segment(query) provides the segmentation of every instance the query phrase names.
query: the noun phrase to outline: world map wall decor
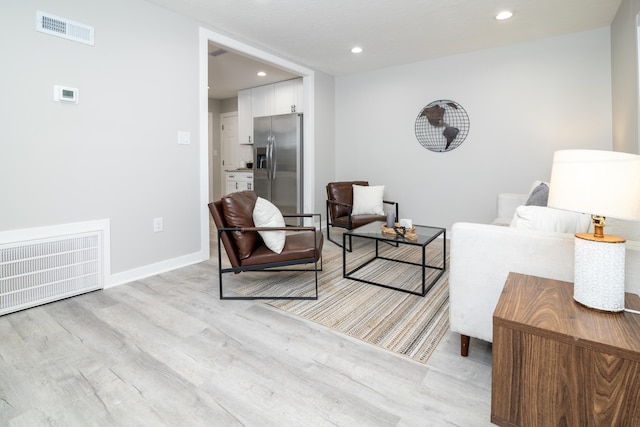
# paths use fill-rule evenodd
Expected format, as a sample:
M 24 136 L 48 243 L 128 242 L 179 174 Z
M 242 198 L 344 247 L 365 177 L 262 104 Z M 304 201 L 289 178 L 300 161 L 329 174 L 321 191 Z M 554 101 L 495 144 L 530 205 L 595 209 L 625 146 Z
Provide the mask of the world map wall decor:
M 430 103 L 421 110 L 415 122 L 415 134 L 418 141 L 423 147 L 431 151 L 438 152 L 445 152 L 450 151 L 460 146 L 467 136 L 469 131 L 469 119 L 467 114 L 463 107 L 455 101 L 447 100 L 438 100 Z

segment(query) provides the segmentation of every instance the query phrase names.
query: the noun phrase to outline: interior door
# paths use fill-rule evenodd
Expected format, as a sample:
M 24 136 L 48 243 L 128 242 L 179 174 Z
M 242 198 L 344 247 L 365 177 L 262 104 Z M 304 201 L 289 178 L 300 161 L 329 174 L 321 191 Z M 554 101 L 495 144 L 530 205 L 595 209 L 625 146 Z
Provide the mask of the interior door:
M 222 194 L 226 194 L 226 170 L 235 169 L 239 166 L 240 156 L 240 148 L 238 140 L 238 118 L 237 113 L 233 113 L 229 114 L 221 114 L 221 164 L 220 168 L 221 186 L 220 187 Z
M 220 199 L 221 195 L 220 191 L 221 185 L 221 176 L 219 172 L 220 168 L 219 154 L 220 150 L 220 139 L 214 124 L 213 113 L 208 113 L 208 137 L 209 151 L 210 153 L 208 165 L 209 169 L 209 201 Z

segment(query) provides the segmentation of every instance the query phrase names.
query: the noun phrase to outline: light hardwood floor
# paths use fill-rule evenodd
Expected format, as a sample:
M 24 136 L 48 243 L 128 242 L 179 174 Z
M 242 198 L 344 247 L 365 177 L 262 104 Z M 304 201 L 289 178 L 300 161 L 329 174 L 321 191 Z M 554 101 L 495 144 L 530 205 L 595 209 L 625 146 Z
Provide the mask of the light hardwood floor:
M 213 260 L 103 291 L 96 292 L 0 317 L 0 425 L 21 426 L 490 426 L 491 347 L 486 343 L 472 339 L 469 358 L 459 357 L 459 336 L 449 331 L 425 365 L 288 314 L 260 302 L 218 300 L 216 260 L 212 250 Z

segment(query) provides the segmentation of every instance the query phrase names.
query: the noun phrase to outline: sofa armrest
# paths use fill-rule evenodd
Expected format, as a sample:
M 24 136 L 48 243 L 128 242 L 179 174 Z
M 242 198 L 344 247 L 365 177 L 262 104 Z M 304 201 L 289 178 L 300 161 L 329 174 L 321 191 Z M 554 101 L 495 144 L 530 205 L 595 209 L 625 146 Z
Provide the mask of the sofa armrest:
M 491 342 L 493 329 L 493 313 L 509 272 L 513 272 L 572 282 L 574 278 L 574 253 L 575 237 L 571 234 L 535 231 L 481 224 L 464 223 L 460 222 L 452 226 L 450 250 L 450 273 L 449 277 L 450 297 L 450 322 L 452 331 Z M 625 292 L 640 294 L 640 241 L 627 240 L 625 262 Z
M 456 223 L 452 226 L 451 241 L 449 286 L 450 290 L 450 318 L 451 328 L 454 332 L 492 342 L 492 319 L 494 310 L 509 272 L 514 272 L 567 281 L 572 281 L 574 276 L 574 236 L 570 234 L 524 230 L 485 224 Z
M 631 293 L 640 295 L 640 241 L 634 241 L 628 240 L 625 244 L 626 248 L 625 261 L 625 291 Z
M 396 221 L 398 221 L 400 220 L 399 213 L 399 203 L 394 201 L 387 200 L 383 200 L 383 204 L 385 204 L 393 207 L 395 215 Z
M 497 217 L 501 219 L 510 221 L 515 213 L 517 207 L 525 204 L 527 200 L 528 196 L 527 194 L 511 193 L 499 193 L 497 200 Z

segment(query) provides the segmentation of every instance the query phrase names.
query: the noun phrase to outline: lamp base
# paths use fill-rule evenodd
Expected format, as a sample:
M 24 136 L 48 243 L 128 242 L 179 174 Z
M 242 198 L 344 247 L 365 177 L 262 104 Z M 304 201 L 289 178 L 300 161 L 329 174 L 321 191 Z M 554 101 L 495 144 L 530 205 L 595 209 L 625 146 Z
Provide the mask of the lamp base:
M 575 263 L 574 300 L 590 308 L 612 312 L 623 311 L 625 306 L 625 239 L 615 236 L 596 237 L 592 234 L 586 233 L 577 233 L 575 241 Z

